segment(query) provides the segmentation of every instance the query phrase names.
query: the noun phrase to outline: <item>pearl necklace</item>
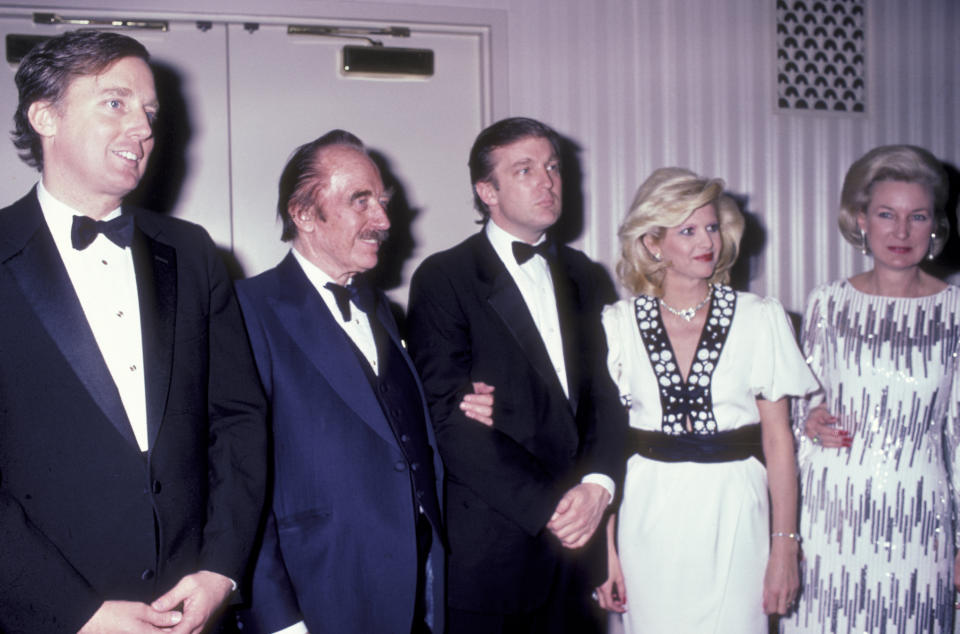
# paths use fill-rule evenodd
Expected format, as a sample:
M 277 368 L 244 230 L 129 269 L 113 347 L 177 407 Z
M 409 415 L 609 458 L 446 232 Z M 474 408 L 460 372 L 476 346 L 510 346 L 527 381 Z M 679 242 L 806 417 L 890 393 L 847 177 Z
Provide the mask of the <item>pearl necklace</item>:
M 703 300 L 701 301 L 695 306 L 684 309 L 677 309 L 672 307 L 661 298 L 659 301 L 660 305 L 669 312 L 688 322 L 692 321 L 697 312 L 704 307 L 711 297 L 713 288 L 712 284 L 707 286 L 709 287 L 707 293 Z

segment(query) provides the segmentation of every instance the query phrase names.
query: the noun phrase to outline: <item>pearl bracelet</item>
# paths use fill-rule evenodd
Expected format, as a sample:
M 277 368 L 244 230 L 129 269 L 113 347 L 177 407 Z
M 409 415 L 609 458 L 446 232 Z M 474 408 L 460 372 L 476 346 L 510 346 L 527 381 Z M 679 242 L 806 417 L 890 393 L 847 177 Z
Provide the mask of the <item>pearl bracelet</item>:
M 770 533 L 772 538 L 779 537 L 791 539 L 795 540 L 799 545 L 802 541 L 801 536 L 796 533 L 779 532 Z

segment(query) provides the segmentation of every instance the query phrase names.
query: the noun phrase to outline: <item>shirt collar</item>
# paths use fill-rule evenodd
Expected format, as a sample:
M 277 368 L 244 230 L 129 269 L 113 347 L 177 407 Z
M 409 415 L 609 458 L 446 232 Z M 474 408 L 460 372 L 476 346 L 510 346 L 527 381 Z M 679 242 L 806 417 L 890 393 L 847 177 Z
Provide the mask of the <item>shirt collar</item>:
M 486 235 L 498 256 L 508 267 L 519 266 L 513 253 L 512 243 L 516 241 L 524 242 L 519 238 L 511 234 L 499 226 L 492 220 L 488 220 L 485 227 Z M 541 244 L 546 240 L 546 234 L 543 234 L 534 246 Z M 529 264 L 532 260 L 525 263 Z
M 335 280 L 315 264 L 311 262 L 294 247 L 291 251 L 295 259 L 300 265 L 310 282 L 319 290 L 329 293 L 331 292 L 324 286 L 329 282 L 339 284 Z M 352 281 L 352 277 L 348 282 L 348 284 Z
M 83 216 L 84 214 L 56 198 L 44 187 L 42 177 L 37 183 L 37 196 L 44 219 L 60 251 L 63 252 L 67 249 L 72 249 L 71 234 L 74 216 Z M 118 207 L 101 219 L 106 221 L 120 216 L 122 207 Z

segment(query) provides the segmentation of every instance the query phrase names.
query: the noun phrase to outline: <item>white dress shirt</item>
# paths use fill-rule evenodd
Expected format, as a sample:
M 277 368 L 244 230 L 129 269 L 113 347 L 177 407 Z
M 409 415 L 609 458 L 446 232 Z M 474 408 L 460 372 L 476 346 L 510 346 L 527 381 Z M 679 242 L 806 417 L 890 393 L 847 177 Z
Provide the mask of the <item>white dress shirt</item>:
M 119 247 L 101 233 L 85 250 L 77 250 L 72 246 L 71 231 L 74 216 L 84 215 L 55 198 L 45 189 L 41 180 L 37 187 L 38 198 L 43 215 L 104 360 L 117 388 L 125 411 L 141 451 L 148 451 L 148 439 L 142 337 L 138 293 L 131 249 Z M 109 220 L 118 217 L 122 211 L 119 207 L 102 219 Z
M 485 232 L 494 249 L 519 289 L 525 303 L 542 338 L 554 369 L 565 394 L 569 398 L 566 369 L 554 287 L 548 264 L 542 256 L 536 255 L 522 264 L 518 264 L 513 252 L 512 243 L 521 240 L 506 231 L 491 220 L 486 223 Z M 592 473 L 584 476 L 581 482 L 597 484 L 604 487 L 610 494 L 611 502 L 615 493 L 615 483 L 607 474 Z M 546 238 L 542 235 L 536 244 L 541 244 Z
M 351 301 L 351 319 L 345 323 L 342 319 L 341 313 L 338 307 L 334 293 L 324 286 L 329 282 L 337 284 L 335 280 L 314 264 L 308 260 L 294 248 L 292 252 L 296 260 L 300 265 L 308 279 L 318 292 L 337 322 L 359 349 L 370 365 L 376 375 L 379 375 L 376 345 L 368 316 Z

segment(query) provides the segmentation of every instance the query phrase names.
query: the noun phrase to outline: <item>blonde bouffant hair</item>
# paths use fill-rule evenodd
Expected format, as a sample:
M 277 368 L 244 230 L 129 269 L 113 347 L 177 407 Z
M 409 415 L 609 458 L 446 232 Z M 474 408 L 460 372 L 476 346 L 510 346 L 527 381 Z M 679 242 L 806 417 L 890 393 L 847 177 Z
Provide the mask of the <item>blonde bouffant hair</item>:
M 616 268 L 621 283 L 633 294 L 643 294 L 660 297 L 666 269 L 672 264 L 667 261 L 656 261 L 641 240 L 646 235 L 656 241 L 661 240 L 667 229 L 681 225 L 698 209 L 712 203 L 717 211 L 721 249 L 710 283 L 728 283 L 730 270 L 735 262 L 744 228 L 744 219 L 735 201 L 724 193 L 725 182 L 718 178 L 704 178 L 685 168 L 669 167 L 655 170 L 638 189 L 627 215 L 618 231 L 621 247 L 621 257 Z
M 906 145 L 888 145 L 872 149 L 854 163 L 847 172 L 843 184 L 838 222 L 840 231 L 845 240 L 859 249 L 865 249 L 864 239 L 857 223 L 858 214 L 865 213 L 870 203 L 874 185 L 879 182 L 888 181 L 919 184 L 928 190 L 933 200 L 934 208 L 931 212 L 933 216 L 935 237 L 930 247 L 930 253 L 936 257 L 949 239 L 949 222 L 944 209 L 948 195 L 948 178 L 942 165 L 931 153 L 921 147 Z

